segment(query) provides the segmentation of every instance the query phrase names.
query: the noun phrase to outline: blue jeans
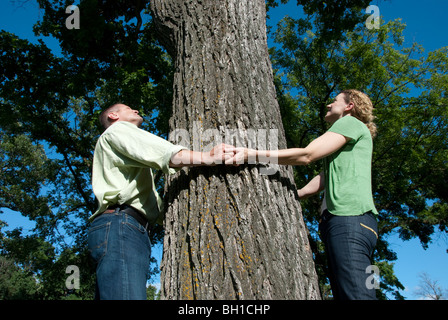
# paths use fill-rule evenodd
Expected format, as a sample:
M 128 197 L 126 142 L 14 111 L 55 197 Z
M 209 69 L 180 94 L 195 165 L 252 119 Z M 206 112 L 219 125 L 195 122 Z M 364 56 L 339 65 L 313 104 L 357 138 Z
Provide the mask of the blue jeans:
M 123 212 L 119 212 L 103 214 L 95 219 L 92 223 L 88 232 L 88 246 L 92 257 L 97 264 L 96 273 L 97 278 L 96 299 L 109 300 L 146 300 L 146 283 L 149 270 L 150 258 L 151 250 L 149 236 L 143 226 L 132 217 Z
M 371 212 L 358 216 L 340 216 L 332 215 L 326 210 L 322 216 L 322 220 L 319 226 L 321 239 L 324 243 L 328 262 L 330 283 L 335 300 L 376 300 L 376 294 L 375 289 L 365 283 L 372 274 L 367 272 L 367 268 L 372 264 L 371 259 L 377 240 L 378 229 L 376 217 Z

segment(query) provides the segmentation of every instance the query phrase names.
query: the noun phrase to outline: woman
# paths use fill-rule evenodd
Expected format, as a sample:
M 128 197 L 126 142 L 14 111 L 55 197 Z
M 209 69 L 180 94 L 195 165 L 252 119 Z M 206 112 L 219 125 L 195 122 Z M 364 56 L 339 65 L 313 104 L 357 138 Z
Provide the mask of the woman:
M 233 160 L 239 162 L 276 156 L 280 165 L 306 165 L 316 160 L 323 159 L 325 169 L 298 192 L 299 197 L 304 199 L 325 189 L 322 211 L 321 221 L 319 226 L 321 237 L 325 245 L 329 263 L 330 279 L 334 299 L 376 299 L 375 291 L 367 280 L 371 273 L 365 273 L 371 264 L 371 257 L 377 241 L 377 211 L 373 202 L 371 186 L 371 164 L 373 144 L 372 139 L 376 133 L 376 127 L 373 121 L 373 107 L 368 95 L 356 90 L 346 90 L 341 92 L 327 108 L 325 120 L 332 125 L 327 132 L 313 141 L 305 148 L 295 148 L 272 151 L 267 150 L 263 151 L 238 148 Z

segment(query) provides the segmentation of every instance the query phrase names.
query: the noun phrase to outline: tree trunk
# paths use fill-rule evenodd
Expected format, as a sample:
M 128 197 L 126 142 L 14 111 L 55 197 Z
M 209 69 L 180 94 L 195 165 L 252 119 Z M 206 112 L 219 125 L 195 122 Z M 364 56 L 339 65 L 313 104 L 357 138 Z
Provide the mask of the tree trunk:
M 166 189 L 168 194 L 163 255 L 161 270 L 161 291 L 163 299 L 320 299 L 318 281 L 296 190 L 291 167 L 270 165 L 243 165 L 236 167 L 219 165 L 214 167 L 199 167 L 181 170 L 175 175 L 167 177 Z M 286 148 L 286 143 L 274 86 L 272 70 L 267 47 L 265 1 L 219 0 L 188 1 L 182 0 L 152 0 L 151 5 L 153 17 L 160 34 L 160 40 L 172 56 L 175 63 L 173 114 L 170 123 L 172 140 L 195 150 L 207 151 L 214 145 L 221 142 L 262 149 Z

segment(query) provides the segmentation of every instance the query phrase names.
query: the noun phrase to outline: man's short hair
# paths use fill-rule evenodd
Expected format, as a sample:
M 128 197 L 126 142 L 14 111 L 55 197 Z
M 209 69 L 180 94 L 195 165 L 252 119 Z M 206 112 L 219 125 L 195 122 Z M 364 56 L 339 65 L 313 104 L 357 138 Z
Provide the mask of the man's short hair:
M 123 103 L 119 102 L 118 102 L 111 105 L 105 109 L 100 113 L 99 120 L 100 123 L 104 129 L 107 129 L 112 123 L 108 116 L 111 112 L 114 112 L 119 110 L 120 109 L 116 107 L 121 104 Z

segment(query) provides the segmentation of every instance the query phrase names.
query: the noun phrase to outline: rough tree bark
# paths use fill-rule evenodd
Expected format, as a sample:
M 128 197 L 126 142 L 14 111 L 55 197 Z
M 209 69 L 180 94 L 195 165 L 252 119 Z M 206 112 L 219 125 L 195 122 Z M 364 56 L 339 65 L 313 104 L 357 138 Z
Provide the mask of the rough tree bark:
M 318 282 L 291 168 L 280 165 L 274 175 L 261 174 L 265 167 L 258 165 L 232 167 L 222 166 L 183 169 L 173 176 L 167 178 L 166 189 L 168 193 L 163 256 L 161 268 L 161 291 L 163 299 L 320 299 Z M 252 147 L 267 148 L 272 147 L 285 148 L 286 143 L 274 86 L 272 70 L 267 47 L 265 1 L 215 0 L 152 0 L 151 5 L 152 14 L 160 35 L 160 41 L 172 56 L 175 64 L 173 111 L 170 125 L 178 142 L 196 150 L 208 148 L 221 141 Z

